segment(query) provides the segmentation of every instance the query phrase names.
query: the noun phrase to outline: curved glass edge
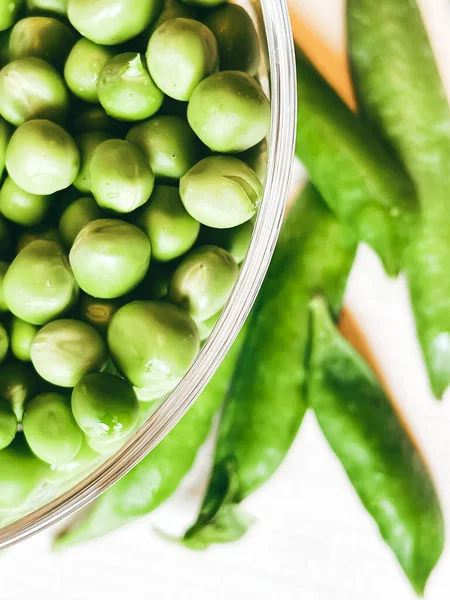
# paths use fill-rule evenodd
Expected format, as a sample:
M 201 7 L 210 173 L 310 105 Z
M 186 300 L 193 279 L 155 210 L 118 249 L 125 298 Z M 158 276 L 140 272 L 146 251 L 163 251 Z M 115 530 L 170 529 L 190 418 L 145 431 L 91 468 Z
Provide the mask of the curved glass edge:
M 272 119 L 265 191 L 248 254 L 242 268 L 239 280 L 219 321 L 199 356 L 187 374 L 161 407 L 156 411 L 127 444 L 95 471 L 67 492 L 48 504 L 0 530 L 0 549 L 6 548 L 33 535 L 67 517 L 88 504 L 109 488 L 141 461 L 169 432 L 190 408 L 209 381 L 225 356 L 243 325 L 252 307 L 263 281 L 274 251 L 282 224 L 292 171 L 295 139 L 297 102 L 294 46 L 286 0 L 260 0 L 269 55 Z

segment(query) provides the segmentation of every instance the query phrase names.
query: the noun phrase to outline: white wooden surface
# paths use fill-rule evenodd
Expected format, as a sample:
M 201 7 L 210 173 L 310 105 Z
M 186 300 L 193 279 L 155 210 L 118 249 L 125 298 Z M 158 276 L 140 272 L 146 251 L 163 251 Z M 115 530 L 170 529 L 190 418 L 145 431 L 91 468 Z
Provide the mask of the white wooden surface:
M 178 495 L 153 515 L 103 539 L 57 556 L 48 551 L 52 532 L 47 532 L 4 553 L 0 558 L 0 600 L 79 600 L 136 598 L 222 600 L 248 598 L 262 600 L 379 600 L 383 599 L 412 600 L 413 594 L 390 552 L 381 541 L 376 528 L 362 509 L 340 466 L 328 448 L 311 414 L 309 413 L 294 447 L 274 480 L 250 499 L 247 506 L 258 520 L 249 535 L 238 544 L 214 548 L 205 553 L 194 553 L 165 541 L 153 533 L 154 527 L 175 533 L 183 530 L 193 517 L 200 496 L 202 464 L 184 483 Z M 384 277 L 377 261 L 368 250 L 362 249 L 351 278 L 347 301 L 373 346 L 376 356 L 398 402 L 421 446 L 435 476 L 448 522 L 450 518 L 450 398 L 439 404 L 430 395 L 413 328 L 404 282 L 389 282 Z M 296 0 L 296 10 L 340 52 L 343 44 L 342 0 Z M 424 13 L 450 90 L 450 47 L 448 43 L 450 6 L 447 0 L 423 0 Z M 450 591 L 450 553 L 448 548 L 429 584 L 426 597 L 430 600 L 445 600 Z

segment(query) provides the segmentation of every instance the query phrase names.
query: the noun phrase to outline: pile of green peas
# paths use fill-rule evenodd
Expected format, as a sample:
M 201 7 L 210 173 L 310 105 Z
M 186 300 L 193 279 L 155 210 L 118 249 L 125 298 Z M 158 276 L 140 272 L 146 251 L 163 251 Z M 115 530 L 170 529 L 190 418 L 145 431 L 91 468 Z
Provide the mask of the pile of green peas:
M 218 319 L 235 284 L 252 235 L 252 225 L 263 191 L 259 166 L 271 116 L 269 101 L 255 78 L 260 60 L 258 37 L 249 15 L 240 7 L 221 0 L 11 0 L 0 7 L 0 512 L 21 506 L 40 482 L 51 480 L 100 455 L 111 454 L 130 437 L 148 413 L 148 406 L 167 395 L 185 375 Z

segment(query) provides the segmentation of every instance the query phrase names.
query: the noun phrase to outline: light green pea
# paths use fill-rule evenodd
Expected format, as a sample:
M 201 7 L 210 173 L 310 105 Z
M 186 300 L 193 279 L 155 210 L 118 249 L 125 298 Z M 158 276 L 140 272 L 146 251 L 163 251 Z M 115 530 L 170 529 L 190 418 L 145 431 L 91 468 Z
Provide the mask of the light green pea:
M 99 45 L 85 38 L 81 38 L 73 47 L 67 59 L 64 69 L 64 78 L 69 88 L 73 93 L 84 101 L 94 103 L 98 102 L 98 93 L 97 86 L 100 73 L 109 60 L 113 58 L 115 52 L 111 48 Z
M 204 159 L 195 165 L 180 181 L 180 193 L 184 206 L 191 216 L 205 226 L 221 229 L 235 227 L 250 220 L 255 214 L 263 196 L 263 188 L 255 173 L 247 164 L 233 157 L 219 156 L 213 156 Z
M 67 15 L 68 0 L 26 0 L 26 4 L 27 8 L 29 14 L 44 14 L 57 15 L 63 17 Z
M 79 173 L 73 184 L 80 192 L 87 193 L 91 191 L 90 163 L 91 163 L 92 156 L 97 147 L 103 142 L 111 138 L 110 134 L 100 131 L 92 131 L 83 134 L 76 138 L 76 142 L 80 152 L 81 160 L 81 164 Z
M 125 295 L 137 286 L 143 279 L 149 267 L 151 251 L 150 243 L 146 235 L 138 228 L 123 221 L 112 219 L 101 219 L 92 222 L 85 226 L 76 239 L 70 253 L 70 260 L 76 279 L 82 290 L 88 294 L 97 298 L 111 299 Z
M 157 116 L 131 128 L 126 139 L 140 150 L 147 160 L 157 179 L 180 179 L 193 166 L 200 160 L 202 152 L 201 144 L 185 119 L 177 116 Z
M 153 190 L 155 177 L 144 157 L 133 145 L 126 141 L 113 139 L 105 141 L 98 146 L 92 155 L 90 163 L 91 186 L 93 195 L 101 207 L 123 213 L 131 212 L 146 203 Z
M 80 231 L 89 223 L 102 217 L 102 212 L 95 200 L 90 196 L 77 199 L 66 208 L 61 217 L 59 223 L 59 231 L 65 247 L 70 249 Z
M 39 328 L 16 317 L 13 317 L 11 327 L 11 338 L 10 340 L 11 350 L 13 354 L 18 360 L 26 362 L 31 360 L 30 350 L 31 344 L 39 330 Z
M 156 186 L 150 200 L 139 212 L 136 219 L 136 224 L 146 233 L 150 240 L 153 259 L 164 262 L 170 261 L 186 253 L 195 244 L 200 228 L 200 224 L 188 214 L 181 201 L 177 187 L 163 186 Z
M 60 247 L 54 242 L 41 240 L 37 240 L 26 246 L 16 257 L 9 268 L 5 276 L 3 286 L 4 300 L 10 311 L 16 316 L 35 325 L 42 325 L 62 315 L 72 307 L 78 297 L 78 287 L 66 256 Z
M 187 116 L 190 126 L 205 145 L 215 152 L 237 153 L 245 151 L 259 143 L 269 134 L 271 118 L 270 103 L 256 80 L 248 74 L 236 71 L 224 71 L 212 75 L 198 85 L 193 93 L 189 103 Z
M 69 187 L 77 177 L 80 165 L 80 155 L 73 138 L 63 129 L 58 125 L 47 120 L 32 120 L 21 125 L 14 133 L 9 143 L 6 155 L 6 165 L 10 176 L 20 188 L 30 193 L 48 195 Z
M 135 301 L 122 307 L 114 316 L 108 330 L 108 344 L 112 358 L 116 366 L 134 386 L 141 388 L 153 388 L 156 394 L 162 395 L 172 390 L 186 373 L 199 351 L 199 339 L 196 325 L 187 312 L 169 303 L 160 301 L 149 302 Z
M 4 285 L 4 279 L 7 271 L 10 265 L 9 263 L 4 261 L 0 260 L 0 312 L 6 312 L 9 310 L 6 304 L 4 297 L 3 287 Z
M 11 444 L 15 437 L 17 426 L 17 418 L 9 403 L 5 399 L 0 399 L 0 450 L 2 450 Z
M 0 192 L 0 211 L 7 219 L 25 227 L 30 227 L 38 224 L 43 221 L 49 212 L 53 202 L 53 196 L 36 195 L 25 191 L 18 187 L 9 176 L 4 182 Z
M 106 347 L 99 333 L 87 323 L 73 319 L 60 319 L 52 322 L 44 326 L 36 335 L 31 345 L 31 358 L 34 368 L 43 379 L 55 385 L 62 387 L 74 387 L 85 374 L 100 371 L 105 367 L 107 359 Z
M 0 4 L 0 31 L 8 30 L 14 23 L 20 10 L 24 4 L 24 0 L 3 0 Z
M 211 31 L 203 24 L 192 19 L 176 18 L 165 22 L 154 32 L 150 39 L 147 52 L 147 61 L 150 72 L 157 86 L 167 95 L 177 100 L 188 101 L 197 85 L 217 68 L 218 55 L 217 42 Z

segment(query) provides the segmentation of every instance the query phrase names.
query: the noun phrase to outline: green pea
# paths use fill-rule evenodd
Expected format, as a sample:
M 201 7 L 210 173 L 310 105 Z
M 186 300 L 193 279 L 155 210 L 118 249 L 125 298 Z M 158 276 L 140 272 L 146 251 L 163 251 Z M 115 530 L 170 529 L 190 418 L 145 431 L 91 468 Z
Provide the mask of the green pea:
M 71 185 L 78 175 L 80 164 L 79 152 L 73 139 L 67 132 L 58 125 L 47 120 L 35 120 L 24 123 L 16 130 L 12 137 L 7 150 L 6 163 L 9 175 L 20 188 L 30 193 L 49 195 L 66 188 Z
M 43 59 L 57 68 L 62 67 L 70 51 L 76 40 L 75 34 L 72 30 L 59 20 L 49 17 L 36 16 L 24 18 L 16 23 L 11 32 L 9 44 L 9 57 L 11 61 L 31 57 Z
M 102 335 L 105 335 L 113 316 L 117 311 L 126 302 L 121 299 L 103 299 L 95 298 L 86 294 L 83 294 L 80 301 L 79 313 L 80 319 L 86 322 Z
M 31 344 L 39 330 L 39 328 L 16 317 L 13 316 L 11 328 L 11 349 L 14 357 L 21 361 L 31 361 L 30 349 Z
M 195 165 L 180 181 L 180 196 L 188 213 L 202 224 L 211 227 L 221 229 L 235 227 L 250 220 L 254 216 L 262 198 L 263 189 L 253 170 L 245 163 L 233 157 L 219 156 L 212 156 L 204 159 Z
M 0 178 L 2 174 L 5 167 L 6 152 L 10 137 L 10 127 L 2 117 L 0 117 Z
M 72 394 L 72 409 L 74 417 L 86 436 L 89 444 L 109 453 L 112 444 L 122 441 L 133 432 L 138 422 L 139 414 L 139 403 L 132 386 L 125 379 L 106 373 L 97 373 L 84 376 L 75 387 Z
M 186 120 L 177 116 L 157 116 L 130 129 L 126 139 L 138 148 L 146 158 L 157 178 L 180 179 L 193 166 L 200 160 L 202 152 L 201 144 L 189 126 Z
M 4 285 L 4 279 L 7 271 L 10 265 L 7 262 L 0 260 L 0 312 L 7 312 L 8 308 L 5 302 L 4 297 L 3 287 Z
M 256 75 L 258 70 L 260 58 L 260 50 L 258 36 L 252 20 L 246 10 L 240 6 L 232 4 L 227 4 L 210 13 L 204 21 L 214 34 L 218 43 L 221 70 L 234 70 L 246 72 L 250 75 Z
M 2 450 L 11 444 L 15 437 L 17 426 L 17 418 L 10 405 L 6 400 L 0 398 L 0 450 Z
M 220 230 L 219 229 L 203 228 L 200 234 L 200 241 L 201 245 L 208 245 L 213 244 L 221 247 L 228 251 L 235 260 L 237 264 L 241 264 L 244 260 L 250 245 L 253 233 L 253 224 L 251 220 L 241 225 L 233 228 Z
M 148 71 L 147 66 L 139 53 L 128 52 L 114 57 L 105 65 L 100 74 L 97 87 L 99 100 L 108 114 L 116 119 L 127 121 L 137 121 L 148 118 L 158 111 L 163 102 L 164 95 L 155 84 Z
M 78 117 L 74 120 L 73 129 L 76 133 L 81 134 L 94 132 L 101 132 L 110 133 L 114 131 L 116 123 L 114 121 L 105 111 L 101 106 L 92 106 L 79 113 Z
M 188 311 L 195 321 L 204 321 L 215 315 L 224 307 L 238 278 L 239 268 L 230 254 L 224 249 L 214 246 L 203 246 L 192 251 L 186 256 L 175 271 L 169 285 L 169 297 L 171 301 Z
M 28 193 L 18 187 L 12 179 L 8 177 L 3 184 L 0 191 L 0 210 L 7 219 L 25 227 L 33 226 L 42 222 L 47 215 L 52 204 L 53 197 Z
M 222 309 L 219 312 L 208 319 L 204 321 L 198 321 L 197 324 L 199 333 L 200 341 L 205 341 L 209 337 L 218 321 L 222 313 Z
M 113 7 L 110 0 L 69 0 L 68 9 L 68 15 L 72 24 L 82 35 L 99 44 L 112 45 L 124 42 L 136 36 L 146 28 L 157 15 L 161 7 L 161 0 L 115 0 Z
M 23 431 L 28 444 L 35 455 L 44 462 L 51 464 L 66 464 L 73 460 L 80 450 L 83 440 L 83 435 L 74 418 L 71 411 L 70 398 L 58 393 L 43 393 L 34 398 L 28 405 L 25 411 L 23 419 Z
M 15 440 L 6 448 L 0 452 L 0 510 L 16 510 L 22 506 L 30 495 L 35 491 L 48 473 L 48 466 L 33 455 L 30 450 L 22 434 L 17 434 Z
M 6 0 L 0 3 L 0 32 L 9 29 L 14 23 L 16 19 L 19 12 L 24 4 L 24 0 Z
M 100 74 L 103 68 L 114 55 L 113 49 L 99 45 L 85 38 L 81 38 L 73 47 L 67 59 L 64 69 L 64 78 L 70 90 L 77 96 L 85 101 L 94 103 L 98 102 L 98 93 L 97 86 Z
M 0 72 L 0 113 L 11 124 L 18 126 L 27 121 L 41 118 L 59 122 L 63 120 L 67 112 L 69 104 L 69 99 L 67 91 L 61 76 L 50 64 L 39 58 L 30 57 L 13 61 L 6 65 Z
M 188 214 L 181 201 L 178 188 L 167 186 L 156 186 L 150 201 L 140 210 L 136 220 L 137 225 L 146 233 L 150 240 L 153 258 L 159 261 L 166 262 L 174 259 L 184 254 L 195 244 L 200 228 L 200 224 Z
M 77 199 L 66 208 L 61 217 L 59 223 L 59 231 L 65 247 L 71 248 L 79 232 L 89 223 L 102 217 L 102 212 L 95 200 L 90 196 Z
M 52 322 L 44 326 L 36 335 L 31 345 L 31 357 L 33 365 L 38 373 L 44 380 L 61 387 L 74 387 L 85 374 L 102 370 L 106 366 L 107 354 L 105 344 L 97 331 L 85 322 L 72 319 L 60 319 Z
M 26 246 L 16 257 L 5 275 L 3 287 L 4 299 L 10 311 L 16 316 L 34 325 L 42 325 L 60 316 L 71 308 L 78 296 L 78 287 L 66 256 L 60 247 L 54 242 L 42 240 L 37 240 Z
M 92 156 L 97 147 L 103 142 L 110 139 L 110 135 L 102 131 L 92 131 L 83 134 L 76 138 L 77 145 L 80 151 L 81 161 L 80 170 L 78 175 L 73 184 L 80 192 L 87 193 L 91 191 L 90 163 L 91 163 Z
M 85 226 L 76 239 L 70 253 L 70 261 L 77 281 L 83 291 L 92 296 L 99 298 L 110 299 L 125 295 L 140 283 L 148 270 L 151 252 L 150 242 L 145 234 L 138 228 L 123 221 L 112 219 L 101 219 L 92 222 Z
M 4 362 L 8 352 L 9 348 L 9 344 L 10 342 L 8 333 L 5 327 L 1 322 L 0 324 L 0 365 Z
M 172 390 L 188 370 L 199 351 L 199 340 L 196 325 L 187 312 L 166 302 L 155 302 L 136 301 L 123 306 L 114 316 L 108 329 L 108 344 L 112 358 L 116 366 L 134 386 L 141 388 L 152 388 L 161 395 Z
M 60 16 L 67 16 L 68 0 L 26 0 L 26 4 L 27 8 L 29 14 L 39 13 L 40 14 L 52 14 Z
M 27 404 L 36 394 L 39 384 L 39 380 L 34 370 L 30 365 L 13 361 L 10 361 L 0 366 L 0 398 L 7 400 L 14 412 L 19 422 L 22 420 L 24 409 Z
M 150 39 L 147 52 L 147 60 L 150 72 L 157 86 L 167 95 L 177 100 L 188 101 L 199 83 L 216 69 L 218 58 L 217 42 L 213 34 L 206 26 L 199 22 L 191 19 L 177 18 L 165 22 L 154 32 Z
M 214 151 L 219 152 L 242 152 L 254 146 L 263 140 L 269 133 L 271 118 L 270 102 L 255 79 L 245 73 L 234 71 L 224 71 L 210 76 L 198 85 L 190 99 L 187 116 L 191 127 L 204 144 Z
M 58 229 L 52 228 L 47 229 L 39 229 L 29 230 L 22 233 L 19 237 L 17 241 L 17 254 L 26 247 L 33 242 L 38 240 L 42 240 L 54 242 L 60 246 L 63 246 L 63 241 L 59 232 Z
M 92 191 L 100 207 L 123 213 L 131 212 L 146 203 L 153 191 L 155 176 L 143 156 L 133 145 L 126 141 L 113 139 L 105 141 L 98 146 L 92 155 L 90 165 L 91 185 Z

